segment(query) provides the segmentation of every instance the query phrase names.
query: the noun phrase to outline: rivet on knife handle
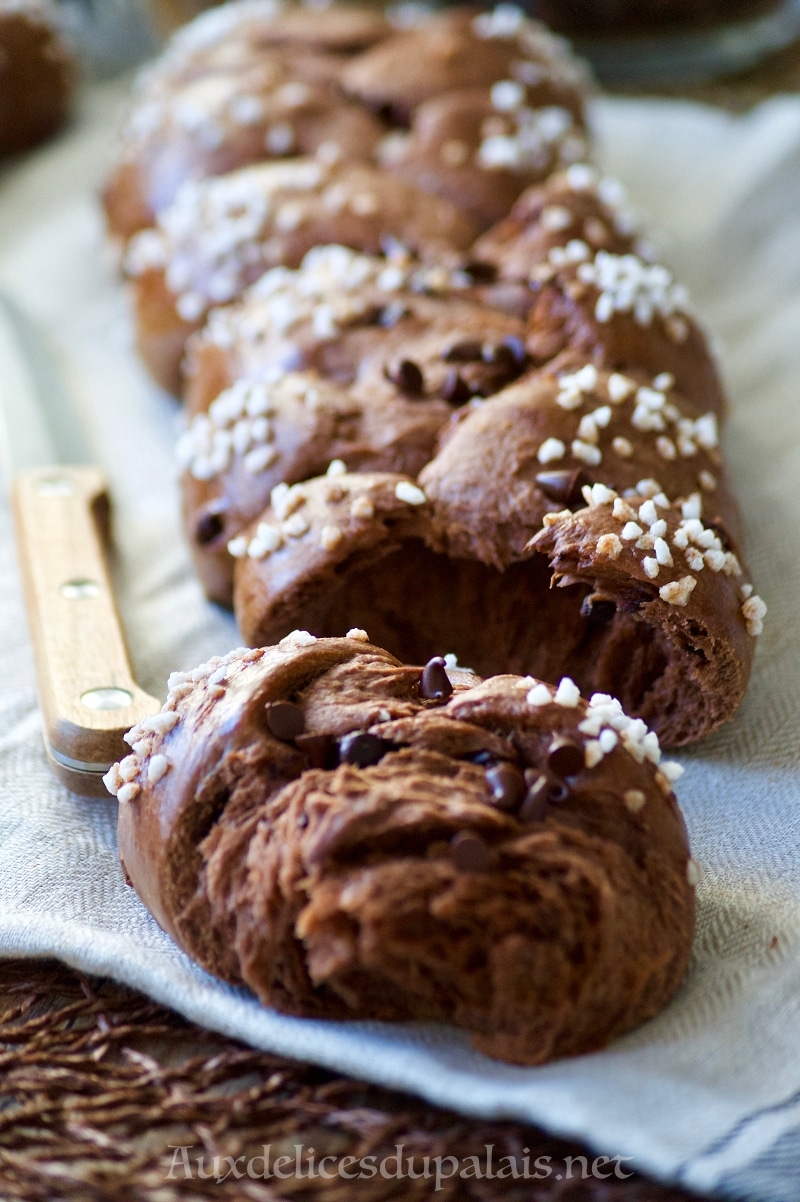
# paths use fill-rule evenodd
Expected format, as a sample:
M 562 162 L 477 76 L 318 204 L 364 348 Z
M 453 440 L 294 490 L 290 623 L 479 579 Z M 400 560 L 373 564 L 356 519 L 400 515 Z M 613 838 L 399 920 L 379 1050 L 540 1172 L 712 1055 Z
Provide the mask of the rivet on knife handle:
M 129 753 L 122 737 L 129 727 L 157 711 L 160 703 L 136 686 L 110 584 L 103 545 L 109 502 L 104 477 L 95 467 L 61 466 L 28 469 L 15 477 L 13 491 L 18 548 L 36 665 L 37 685 L 47 752 L 57 777 L 73 791 L 84 796 L 107 797 L 101 778 L 110 764 Z

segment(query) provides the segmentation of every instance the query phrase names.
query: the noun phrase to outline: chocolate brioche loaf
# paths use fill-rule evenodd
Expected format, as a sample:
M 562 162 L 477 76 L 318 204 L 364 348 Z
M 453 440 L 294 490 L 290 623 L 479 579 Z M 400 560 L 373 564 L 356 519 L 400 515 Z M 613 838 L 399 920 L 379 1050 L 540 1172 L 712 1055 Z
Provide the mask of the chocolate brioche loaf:
M 715 365 L 683 292 L 666 269 L 636 256 L 640 243 L 616 190 L 585 166 L 575 166 L 523 198 L 510 218 L 478 243 L 483 259 L 438 273 L 407 255 L 374 259 L 336 247 L 312 251 L 299 270 L 268 273 L 239 304 L 219 311 L 191 343 L 187 369 L 188 428 L 180 444 L 187 526 L 201 578 L 215 600 L 230 601 L 232 558 L 235 562 L 234 604 L 243 635 L 254 645 L 276 641 L 300 624 L 331 636 L 355 621 L 400 659 L 421 663 L 444 646 L 484 675 L 511 670 L 553 680 L 569 674 L 585 692 L 611 692 L 670 744 L 689 743 L 732 716 L 743 695 L 764 610 L 740 558 L 738 517 L 717 444 L 724 403 Z
M 579 148 L 570 138 L 582 125 L 583 82 L 568 60 L 515 10 L 443 13 L 410 30 L 385 33 L 353 13 L 348 43 L 330 12 L 313 46 L 303 12 L 258 3 L 224 9 L 221 40 L 198 27 L 150 85 L 175 103 L 173 88 L 279 50 L 292 19 L 303 54 L 342 54 L 339 96 L 407 129 L 380 150 L 383 167 L 323 155 L 253 165 L 219 177 L 186 183 L 152 228 L 138 233 L 128 248 L 140 349 L 154 376 L 171 391 L 180 388 L 182 354 L 188 426 L 180 444 L 186 523 L 198 570 L 209 597 L 234 606 L 244 637 L 254 644 L 276 642 L 298 625 L 332 636 L 357 622 L 399 659 L 422 663 L 445 647 L 484 675 L 511 670 L 553 680 L 570 675 L 584 691 L 611 692 L 673 745 L 699 738 L 733 715 L 744 693 L 764 610 L 740 557 L 738 518 L 718 449 L 718 426 L 726 406 L 715 363 L 683 289 L 642 240 L 619 188 L 582 162 L 546 175 Z M 568 151 L 514 160 L 530 111 L 570 113 Z M 504 213 L 529 171 L 547 177 L 524 192 L 498 224 L 487 231 L 482 179 Z M 436 170 L 424 157 L 435 146 Z M 456 163 L 455 142 L 468 149 Z
M 319 8 L 270 0 L 238 0 L 203 16 L 179 33 L 157 64 L 142 75 L 104 196 L 109 229 L 122 239 L 153 223 L 176 197 L 182 184 L 272 158 L 318 154 L 325 163 L 375 159 L 423 190 L 446 197 L 486 226 L 503 216 L 520 191 L 555 168 L 586 157 L 588 148 L 584 112 L 586 72 L 558 39 L 508 5 L 486 14 L 463 8 L 436 14 L 414 11 L 415 28 L 396 28 L 374 9 L 345 5 Z M 395 21 L 413 16 L 408 8 L 395 11 Z
M 585 701 L 567 678 L 557 688 L 508 674 L 485 682 L 436 658 L 423 669 L 406 667 L 354 629 L 346 638 L 326 640 L 297 631 L 270 649 L 240 650 L 172 680 L 163 711 L 128 734 L 133 753 L 110 771 L 107 783 L 120 802 L 120 849 L 127 877 L 164 929 L 208 971 L 251 987 L 263 1002 L 297 1015 L 453 1022 L 484 1052 L 522 1065 L 592 1050 L 654 1015 L 673 995 L 685 971 L 691 946 L 697 875 L 671 785 L 681 769 L 661 759 L 657 738 L 606 695 Z

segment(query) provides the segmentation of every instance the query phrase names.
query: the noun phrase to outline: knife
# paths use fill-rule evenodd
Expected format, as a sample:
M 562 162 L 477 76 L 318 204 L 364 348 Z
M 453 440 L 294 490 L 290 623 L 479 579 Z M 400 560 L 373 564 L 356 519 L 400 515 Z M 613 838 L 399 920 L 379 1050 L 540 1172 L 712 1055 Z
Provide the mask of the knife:
M 92 461 L 64 375 L 45 336 L 13 301 L 0 295 L 0 436 L 0 464 L 11 500 L 28 621 L 34 652 L 38 698 L 42 716 L 45 750 L 54 773 L 68 789 L 84 797 L 109 797 L 101 779 L 112 763 L 129 753 L 122 736 L 130 727 L 159 710 L 161 704 L 136 685 L 110 583 L 106 557 L 110 509 L 106 479 Z

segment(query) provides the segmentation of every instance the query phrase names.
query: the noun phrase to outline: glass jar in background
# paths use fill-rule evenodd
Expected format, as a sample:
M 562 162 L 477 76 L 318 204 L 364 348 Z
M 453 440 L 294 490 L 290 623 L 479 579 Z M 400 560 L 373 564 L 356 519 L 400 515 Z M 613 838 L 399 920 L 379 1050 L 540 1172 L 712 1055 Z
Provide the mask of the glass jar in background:
M 577 52 L 589 59 L 600 82 L 620 86 L 687 84 L 705 81 L 746 69 L 800 37 L 800 0 L 516 0 L 517 5 L 571 40 Z M 68 33 L 79 47 L 93 74 L 110 74 L 145 58 L 176 27 L 223 0 L 56 0 Z M 432 9 L 465 0 L 427 0 Z M 380 7 L 384 7 L 384 0 L 360 0 Z M 403 0 L 387 0 L 396 9 Z M 475 0 L 489 6 L 493 0 Z
M 163 39 L 181 25 L 223 0 L 55 0 L 62 28 L 92 75 L 96 77 L 109 76 L 138 63 L 156 52 Z
M 800 37 L 800 0 L 527 0 L 522 7 L 558 32 L 569 36 L 578 52 L 590 60 L 601 82 L 618 85 L 693 83 L 744 70 Z
M 140 61 L 153 52 L 156 44 L 152 24 L 145 0 L 55 0 L 61 27 L 91 76 L 100 77 L 112 75 Z

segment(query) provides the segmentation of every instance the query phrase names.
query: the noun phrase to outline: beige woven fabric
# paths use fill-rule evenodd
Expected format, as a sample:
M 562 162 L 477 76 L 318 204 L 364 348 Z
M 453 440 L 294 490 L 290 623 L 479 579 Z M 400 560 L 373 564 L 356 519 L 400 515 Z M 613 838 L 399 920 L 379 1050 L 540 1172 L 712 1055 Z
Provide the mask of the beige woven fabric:
M 32 664 L 15 570 L 7 509 L 0 510 L 0 954 L 49 954 L 131 984 L 200 1022 L 265 1048 L 316 1061 L 473 1113 L 518 1116 L 585 1139 L 607 1154 L 632 1155 L 637 1166 L 663 1177 L 761 1199 L 796 1199 L 800 1142 L 800 621 L 800 505 L 800 99 L 775 100 L 745 119 L 674 102 L 602 102 L 597 113 L 606 162 L 667 235 L 666 255 L 693 292 L 698 308 L 722 340 L 733 406 L 726 442 L 746 519 L 748 553 L 758 589 L 770 607 L 751 690 L 736 722 L 681 758 L 688 770 L 679 785 L 696 857 L 704 868 L 695 959 L 684 989 L 664 1015 L 602 1053 L 529 1071 L 496 1064 L 472 1053 L 452 1030 L 301 1021 L 278 1017 L 196 969 L 171 945 L 123 883 L 116 859 L 114 804 L 78 802 L 51 780 L 40 746 Z M 104 248 L 94 197 L 112 135 L 117 93 L 108 89 L 94 93 L 83 122 L 63 141 L 0 177 L 0 286 L 8 288 L 55 333 L 79 377 L 88 433 L 114 484 L 119 552 L 118 583 L 140 680 L 152 692 L 163 694 L 167 673 L 229 649 L 238 641 L 232 620 L 203 601 L 180 540 L 171 449 L 178 410 L 148 385 L 132 354 L 124 303 Z M 777 1141 L 782 1155 L 772 1160 L 764 1154 Z

